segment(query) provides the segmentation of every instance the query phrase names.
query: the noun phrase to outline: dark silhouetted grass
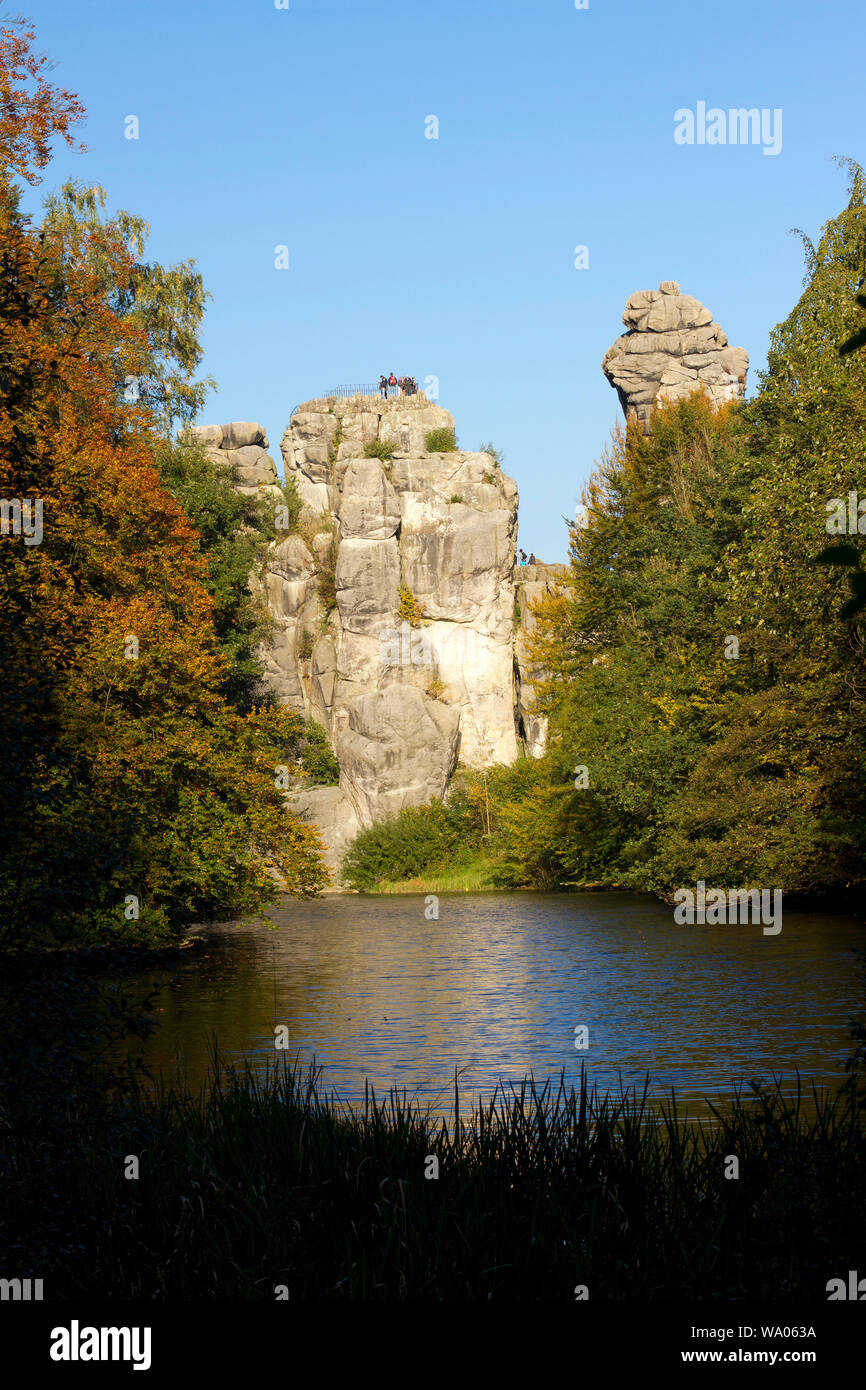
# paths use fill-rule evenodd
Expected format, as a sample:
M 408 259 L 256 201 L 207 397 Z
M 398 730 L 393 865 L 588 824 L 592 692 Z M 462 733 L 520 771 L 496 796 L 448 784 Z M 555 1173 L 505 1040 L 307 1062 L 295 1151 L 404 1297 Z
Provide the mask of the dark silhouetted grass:
M 862 1198 L 865 1138 L 856 1105 L 819 1093 L 787 1102 L 779 1085 L 762 1093 L 743 1093 L 712 1123 L 687 1122 L 673 1102 L 655 1109 L 644 1092 L 596 1093 L 585 1081 L 577 1090 L 529 1079 L 465 1115 L 456 1088 L 450 1122 L 437 1119 L 395 1091 L 353 1109 L 320 1091 L 320 1075 L 295 1063 L 260 1074 L 217 1067 L 210 1090 L 194 1099 L 165 1090 L 121 1096 L 93 1117 L 70 1101 L 61 1127 L 48 1116 L 46 1132 L 5 1137 L 6 1227 L 16 1274 L 44 1278 L 47 1297 L 88 1295 L 169 1299 L 273 1299 L 277 1285 L 287 1285 L 292 1299 L 574 1299 L 576 1285 L 587 1285 L 591 1299 L 826 1298 L 826 1282 L 861 1264 L 866 1228 Z M 124 1156 L 140 1155 L 140 1180 L 123 1178 Z M 724 1178 L 728 1155 L 739 1157 L 739 1179 Z M 439 1179 L 424 1177 L 428 1155 L 439 1159 Z

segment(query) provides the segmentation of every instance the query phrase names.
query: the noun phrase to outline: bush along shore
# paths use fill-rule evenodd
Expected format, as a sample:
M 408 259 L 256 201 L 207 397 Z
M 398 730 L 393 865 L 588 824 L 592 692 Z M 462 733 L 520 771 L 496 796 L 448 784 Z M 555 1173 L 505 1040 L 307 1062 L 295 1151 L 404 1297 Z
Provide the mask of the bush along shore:
M 211 1086 L 198 1098 L 132 1087 L 106 1104 L 78 1093 L 17 1129 L 4 1115 L 5 1261 L 44 1281 L 46 1296 L 176 1299 L 595 1299 L 654 1300 L 827 1299 L 827 1281 L 859 1266 L 866 1230 L 861 1188 L 866 1146 L 861 1113 L 852 1095 L 784 1097 L 780 1088 L 741 1094 L 712 1124 L 689 1122 L 674 1101 L 654 1107 L 643 1090 L 601 1096 L 584 1077 L 576 1089 L 528 1080 L 464 1114 L 456 1083 L 450 1123 L 424 1112 L 399 1092 L 378 1098 L 371 1089 L 354 1110 L 322 1091 L 320 1073 L 295 1062 L 257 1074 L 215 1066 Z M 139 1176 L 127 1178 L 134 1157 Z

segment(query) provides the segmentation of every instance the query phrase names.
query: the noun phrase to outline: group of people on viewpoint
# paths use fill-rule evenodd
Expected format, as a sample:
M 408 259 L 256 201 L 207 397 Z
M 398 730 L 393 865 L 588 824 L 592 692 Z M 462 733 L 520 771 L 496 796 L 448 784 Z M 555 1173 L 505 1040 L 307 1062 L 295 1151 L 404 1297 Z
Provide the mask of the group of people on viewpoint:
M 382 374 L 380 377 L 379 388 L 381 396 L 385 398 L 394 393 L 394 389 L 398 388 L 404 396 L 414 395 L 418 390 L 417 384 L 414 377 L 407 376 L 398 379 L 392 371 L 389 375 Z
M 518 562 L 520 566 L 528 564 L 534 566 L 537 562 L 534 553 L 530 553 L 528 560 L 524 549 L 519 549 L 519 558 Z

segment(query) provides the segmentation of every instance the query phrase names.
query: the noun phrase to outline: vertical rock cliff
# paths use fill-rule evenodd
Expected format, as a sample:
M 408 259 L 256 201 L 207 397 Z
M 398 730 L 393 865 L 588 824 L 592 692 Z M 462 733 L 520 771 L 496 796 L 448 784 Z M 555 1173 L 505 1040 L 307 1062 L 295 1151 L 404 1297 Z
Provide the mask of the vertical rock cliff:
M 305 691 L 305 711 L 326 724 L 361 820 L 374 819 L 409 800 L 442 794 L 457 752 L 466 763 L 512 762 L 517 753 L 514 711 L 511 573 L 516 539 L 518 489 L 487 454 L 426 447 L 432 431 L 454 432 L 452 415 L 418 395 L 385 400 L 377 397 L 329 398 L 307 402 L 294 413 L 282 443 L 286 479 L 293 480 L 305 506 L 308 528 L 318 516 L 331 536 L 334 606 L 306 630 L 299 668 Z
M 306 402 L 295 411 L 281 443 L 285 476 L 304 504 L 294 531 L 270 547 L 262 584 L 275 628 L 263 656 L 267 683 L 282 702 L 325 726 L 341 768 L 340 789 L 310 789 L 298 794 L 294 806 L 320 823 L 332 848 L 360 826 L 445 793 L 458 758 L 475 767 L 515 760 L 530 676 L 515 664 L 514 570 L 518 489 L 489 454 L 447 447 L 454 430 L 453 416 L 420 393 L 405 397 L 327 397 Z M 237 468 L 238 486 L 278 492 L 276 471 L 259 426 L 202 427 L 193 433 Z M 541 735 L 531 726 L 535 748 Z

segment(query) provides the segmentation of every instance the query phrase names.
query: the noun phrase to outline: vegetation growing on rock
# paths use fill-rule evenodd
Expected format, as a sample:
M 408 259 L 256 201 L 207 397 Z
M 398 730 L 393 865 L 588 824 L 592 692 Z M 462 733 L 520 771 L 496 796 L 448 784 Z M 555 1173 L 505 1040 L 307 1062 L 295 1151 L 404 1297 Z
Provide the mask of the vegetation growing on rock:
M 435 453 L 453 452 L 457 450 L 457 444 L 454 431 L 445 427 L 429 431 L 425 437 L 425 446 L 428 452 Z

